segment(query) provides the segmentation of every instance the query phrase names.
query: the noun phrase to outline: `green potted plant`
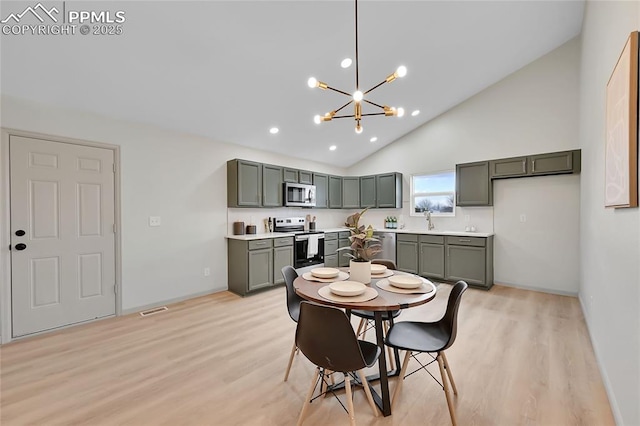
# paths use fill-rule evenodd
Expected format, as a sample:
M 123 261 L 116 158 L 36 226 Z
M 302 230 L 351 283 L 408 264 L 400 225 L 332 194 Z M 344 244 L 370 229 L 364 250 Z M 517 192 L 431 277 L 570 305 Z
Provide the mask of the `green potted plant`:
M 344 255 L 351 258 L 350 263 L 350 279 L 367 284 L 371 282 L 371 261 L 375 255 L 381 252 L 381 246 L 378 239 L 373 236 L 374 230 L 372 226 L 359 225 L 359 221 L 362 216 L 369 208 L 366 208 L 362 211 L 348 216 L 345 226 L 349 229 L 351 235 L 349 239 L 352 244 L 348 247 L 344 247 L 337 250 L 350 250 L 351 252 Z

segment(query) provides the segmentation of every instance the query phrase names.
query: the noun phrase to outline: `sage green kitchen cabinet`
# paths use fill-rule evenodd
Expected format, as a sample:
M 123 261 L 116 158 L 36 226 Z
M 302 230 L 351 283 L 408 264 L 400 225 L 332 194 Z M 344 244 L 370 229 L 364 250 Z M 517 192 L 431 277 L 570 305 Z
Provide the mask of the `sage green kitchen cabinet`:
M 316 188 L 316 208 L 327 208 L 329 205 L 329 184 L 328 175 L 313 173 L 313 184 Z
M 527 171 L 528 157 L 515 157 L 513 158 L 509 158 L 489 161 L 490 167 L 491 178 L 495 178 L 518 177 L 527 175 Z
M 342 208 L 360 208 L 360 177 L 342 177 Z
M 287 167 L 283 168 L 283 181 L 285 182 L 294 183 L 298 183 L 299 179 L 299 173 L 298 169 L 286 168 Z
M 398 173 L 387 173 L 385 174 L 376 175 L 376 207 L 381 208 L 402 208 L 402 174 Z
M 444 279 L 445 277 L 445 254 L 444 237 L 435 235 L 420 235 L 418 240 L 420 253 L 419 260 L 419 275 L 424 277 Z
M 419 270 L 418 263 L 419 260 L 418 255 L 418 235 L 414 234 L 397 234 L 396 239 L 396 265 L 398 270 L 414 274 L 418 274 Z
M 329 176 L 329 208 L 342 208 L 342 177 L 336 176 Z
M 330 233 L 325 233 L 324 246 L 324 263 L 326 267 L 339 267 L 339 252 L 336 252 L 339 246 L 338 233 L 336 232 L 332 232 Z
M 287 246 L 275 247 L 274 245 L 273 254 L 273 284 L 275 285 L 284 283 L 284 278 L 281 272 L 282 268 L 286 266 L 293 266 L 294 260 L 294 249 L 293 245 L 285 245 Z
M 235 159 L 227 162 L 227 203 L 228 207 L 261 207 L 262 203 L 262 164 L 248 161 Z
M 360 182 L 360 207 L 363 208 L 376 208 L 376 176 L 374 175 L 372 176 L 364 176 L 359 178 Z
M 573 151 L 567 151 L 541 154 L 529 156 L 531 175 L 538 175 L 561 174 L 568 173 L 579 173 L 581 160 L 580 156 L 581 152 L 580 150 L 575 150 Z
M 450 281 L 464 280 L 470 285 L 489 289 L 493 284 L 493 237 L 484 238 L 478 237 L 446 236 L 446 279 Z
M 351 243 L 349 239 L 350 232 L 339 232 L 338 237 L 338 248 L 350 247 Z M 340 267 L 348 267 L 350 263 L 350 258 L 344 254 L 348 253 L 352 253 L 348 250 L 342 250 L 338 252 L 338 263 Z
M 262 207 L 279 207 L 283 206 L 283 167 L 264 164 L 262 166 L 262 188 L 263 198 Z
M 293 266 L 294 258 L 294 237 L 280 237 L 278 238 L 268 238 L 252 240 L 246 240 L 228 239 L 228 284 L 229 290 L 243 296 L 255 291 L 265 289 L 284 282 L 281 273 L 283 267 L 289 265 Z
M 489 172 L 489 161 L 460 164 L 456 164 L 456 206 L 490 206 L 493 204 L 492 195 L 492 187 Z
M 309 171 L 298 170 L 298 182 L 302 184 L 309 184 L 309 185 L 313 184 L 313 173 Z

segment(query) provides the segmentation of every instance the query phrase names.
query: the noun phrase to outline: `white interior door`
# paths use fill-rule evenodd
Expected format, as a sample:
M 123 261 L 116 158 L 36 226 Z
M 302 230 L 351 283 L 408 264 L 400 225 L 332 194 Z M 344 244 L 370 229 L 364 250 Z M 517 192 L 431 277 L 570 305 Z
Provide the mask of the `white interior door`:
M 14 337 L 115 314 L 115 251 L 114 154 L 113 150 L 29 138 L 11 135 L 9 141 L 11 182 L 11 255 L 12 333 Z

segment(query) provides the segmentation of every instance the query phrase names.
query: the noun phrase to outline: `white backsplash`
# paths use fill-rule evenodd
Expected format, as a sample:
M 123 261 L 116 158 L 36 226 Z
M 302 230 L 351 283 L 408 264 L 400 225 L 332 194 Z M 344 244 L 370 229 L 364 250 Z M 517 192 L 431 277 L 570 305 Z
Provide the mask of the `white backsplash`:
M 248 225 L 252 224 L 257 226 L 257 233 L 260 234 L 268 232 L 264 225 L 264 221 L 271 217 L 306 217 L 307 215 L 316 216 L 316 228 L 320 230 L 339 227 L 343 226 L 347 217 L 360 209 L 345 209 L 341 210 L 333 209 L 287 208 L 286 207 L 270 209 L 232 208 L 227 208 L 227 234 L 233 234 L 233 222 L 240 221 Z M 474 226 L 477 232 L 484 232 L 489 233 L 494 232 L 493 219 L 493 207 L 457 207 L 455 217 L 447 217 L 433 216 L 432 221 L 436 231 L 464 231 L 467 226 Z M 372 224 L 376 229 L 383 229 L 386 216 L 395 216 L 398 220 L 398 228 L 404 225 L 404 229 L 419 230 L 427 230 L 427 222 L 424 216 L 420 217 L 409 215 L 409 203 L 405 201 L 403 209 L 371 209 L 367 211 L 360 223 L 366 225 Z M 467 215 L 469 220 L 464 220 Z

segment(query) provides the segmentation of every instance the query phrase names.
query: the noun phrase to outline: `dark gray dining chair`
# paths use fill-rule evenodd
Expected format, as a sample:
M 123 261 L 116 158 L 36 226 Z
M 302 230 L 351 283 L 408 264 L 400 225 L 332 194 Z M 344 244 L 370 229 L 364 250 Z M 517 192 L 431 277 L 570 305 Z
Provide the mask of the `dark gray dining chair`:
M 300 308 L 300 303 L 304 300 L 296 294 L 293 284 L 294 280 L 298 277 L 298 274 L 292 266 L 284 266 L 281 271 L 286 285 L 286 302 L 289 315 L 294 322 L 298 323 Z M 297 347 L 295 341 L 294 342 L 291 351 L 284 379 L 285 383 L 287 381 L 295 354 L 297 351 Z
M 343 311 L 335 307 L 320 305 L 304 301 L 300 305 L 300 314 L 296 334 L 296 345 L 305 356 L 317 367 L 297 423 L 301 426 L 315 389 L 318 385 L 319 377 L 326 384 L 326 373 L 340 372 L 344 374 L 347 408 L 351 425 L 355 425 L 355 419 L 351 386 L 351 378 L 358 376 L 363 387 L 370 406 L 377 418 L 378 411 L 374 401 L 363 368 L 374 366 L 382 350 L 375 344 L 357 339 L 348 317 Z
M 453 287 L 449 295 L 446 311 L 440 320 L 433 322 L 417 322 L 411 321 L 395 323 L 390 329 L 385 340 L 385 344 L 391 347 L 406 351 L 398 381 L 392 399 L 392 408 L 396 401 L 404 380 L 408 364 L 413 353 L 437 353 L 427 365 L 437 361 L 439 367 L 443 390 L 445 394 L 453 426 L 457 424 L 455 411 L 449 389 L 449 382 L 456 396 L 458 392 L 444 351 L 451 347 L 455 341 L 457 334 L 457 316 L 462 295 L 468 287 L 467 283 L 459 280 Z

